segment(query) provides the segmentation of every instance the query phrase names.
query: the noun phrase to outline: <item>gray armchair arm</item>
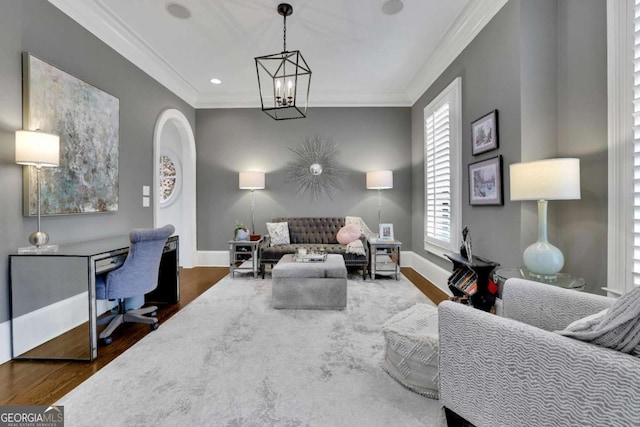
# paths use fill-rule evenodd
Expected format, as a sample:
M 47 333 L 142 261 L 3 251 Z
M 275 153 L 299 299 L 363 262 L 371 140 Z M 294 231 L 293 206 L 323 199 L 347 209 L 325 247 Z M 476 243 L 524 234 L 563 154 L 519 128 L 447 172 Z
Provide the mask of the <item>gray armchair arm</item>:
M 369 243 L 367 237 L 363 234 L 362 233 L 359 239 L 362 243 L 364 248 L 365 254 L 366 257 L 368 258 L 370 250 Z
M 443 405 L 472 423 L 477 427 L 550 426 L 636 426 L 640 415 L 640 360 L 632 356 L 565 337 L 510 319 L 490 314 L 461 304 L 445 301 L 439 305 L 440 362 L 440 398 Z
M 578 291 L 560 288 L 556 286 L 515 278 L 506 281 L 503 292 L 503 316 L 526 323 L 530 325 L 550 331 L 563 329 L 570 323 L 588 315 L 596 313 L 609 307 L 616 299 Z

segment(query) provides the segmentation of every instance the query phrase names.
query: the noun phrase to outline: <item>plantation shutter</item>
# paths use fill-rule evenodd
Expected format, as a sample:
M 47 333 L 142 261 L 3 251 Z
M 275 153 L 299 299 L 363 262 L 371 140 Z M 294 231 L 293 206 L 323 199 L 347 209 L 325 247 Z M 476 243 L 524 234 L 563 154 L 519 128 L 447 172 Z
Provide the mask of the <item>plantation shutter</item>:
M 633 49 L 633 199 L 634 203 L 633 208 L 633 267 L 632 275 L 633 279 L 633 285 L 640 285 L 640 0 L 635 0 L 634 5 L 634 26 Z
M 434 245 L 450 248 L 451 240 L 451 210 L 452 206 L 451 189 L 451 159 L 450 120 L 450 102 L 446 102 L 425 118 L 425 210 L 426 214 L 425 223 L 425 241 Z

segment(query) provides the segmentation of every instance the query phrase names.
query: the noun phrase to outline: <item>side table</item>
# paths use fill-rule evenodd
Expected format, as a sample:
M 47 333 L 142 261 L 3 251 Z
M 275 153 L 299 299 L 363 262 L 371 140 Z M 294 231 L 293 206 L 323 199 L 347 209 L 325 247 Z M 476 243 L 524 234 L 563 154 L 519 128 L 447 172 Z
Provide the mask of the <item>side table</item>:
M 375 279 L 376 274 L 394 274 L 396 279 L 399 280 L 400 250 L 402 243 L 398 241 L 381 240 L 374 238 L 370 238 L 368 241 L 370 257 L 369 266 L 370 275 L 371 279 Z
M 494 280 L 499 288 L 499 293 L 498 297 L 501 297 L 503 286 L 507 279 L 514 278 L 520 278 L 561 287 L 563 288 L 581 291 L 585 289 L 585 280 L 582 278 L 575 277 L 567 273 L 557 273 L 553 279 L 546 280 L 537 275 L 533 274 L 523 267 L 519 268 L 506 268 L 494 270 Z
M 497 291 L 489 286 L 489 280 L 491 272 L 500 265 L 495 262 L 475 256 L 473 256 L 471 261 L 457 253 L 444 254 L 453 264 L 453 273 L 447 280 L 449 288 L 456 297 L 467 297 L 475 308 L 490 312 L 495 304 Z
M 259 248 L 264 238 L 260 238 L 259 240 L 249 241 L 229 241 L 229 251 L 230 273 L 233 278 L 236 271 L 243 272 L 252 272 L 257 279 L 260 268 L 260 253 Z

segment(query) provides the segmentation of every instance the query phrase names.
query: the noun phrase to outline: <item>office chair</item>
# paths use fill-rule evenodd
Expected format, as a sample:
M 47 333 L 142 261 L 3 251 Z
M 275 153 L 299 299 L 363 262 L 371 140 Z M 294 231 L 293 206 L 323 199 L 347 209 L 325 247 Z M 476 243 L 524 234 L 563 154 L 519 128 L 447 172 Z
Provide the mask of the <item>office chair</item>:
M 163 227 L 155 229 L 135 229 L 130 234 L 130 249 L 126 259 L 121 267 L 108 273 L 105 277 L 97 277 L 96 282 L 96 298 L 104 300 L 118 300 L 118 307 L 116 312 L 105 318 L 100 319 L 99 324 L 110 322 L 106 329 L 101 332 L 99 336 L 103 344 L 107 345 L 112 342 L 111 334 L 117 327 L 126 322 L 146 323 L 154 330 L 158 329 L 158 319 L 154 317 L 157 307 L 136 308 L 144 304 L 143 295 L 157 288 L 160 262 L 166 240 L 176 229 L 170 224 Z M 132 301 L 142 301 L 136 304 Z

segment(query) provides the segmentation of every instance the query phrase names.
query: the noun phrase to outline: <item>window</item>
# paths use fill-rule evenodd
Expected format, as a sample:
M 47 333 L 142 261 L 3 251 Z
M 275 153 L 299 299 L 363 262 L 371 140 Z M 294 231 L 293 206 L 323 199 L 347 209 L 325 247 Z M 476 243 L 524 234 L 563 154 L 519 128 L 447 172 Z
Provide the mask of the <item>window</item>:
M 633 260 L 632 285 L 636 286 L 640 284 L 640 35 L 636 35 L 640 30 L 640 0 L 635 0 L 633 7 L 633 84 L 632 82 L 633 111 L 633 175 Z M 631 286 L 627 286 L 625 290 L 629 290 Z
M 609 162 L 608 221 L 608 273 L 606 289 L 611 296 L 620 295 L 640 283 L 640 38 L 634 34 L 640 29 L 640 0 L 607 0 L 608 60 L 608 120 L 609 124 L 608 139 Z
M 180 189 L 181 172 L 177 158 L 174 153 L 167 151 L 160 154 L 159 182 L 159 200 L 161 205 L 168 205 L 175 199 Z
M 461 226 L 461 153 L 460 149 L 461 127 L 461 78 L 458 77 L 424 109 L 425 167 L 425 202 L 424 235 L 425 250 L 441 256 L 443 251 L 457 252 L 459 245 Z

